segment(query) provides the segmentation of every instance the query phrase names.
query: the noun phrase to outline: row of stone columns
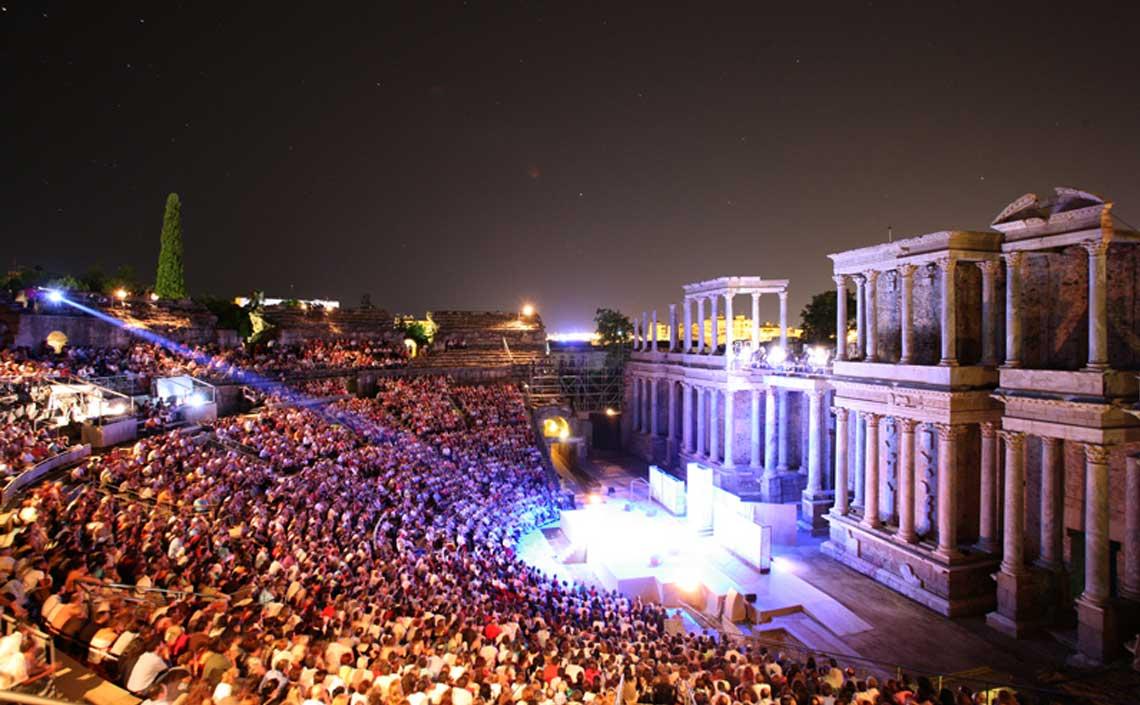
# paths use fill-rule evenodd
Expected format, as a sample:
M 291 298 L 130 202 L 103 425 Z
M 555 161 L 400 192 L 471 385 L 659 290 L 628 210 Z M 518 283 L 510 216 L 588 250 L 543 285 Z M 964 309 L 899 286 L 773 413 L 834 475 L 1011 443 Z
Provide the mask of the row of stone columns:
M 855 478 L 856 498 L 862 505 L 861 525 L 869 529 L 882 529 L 879 497 L 880 475 L 887 471 L 887 457 L 880 453 L 880 432 L 890 418 L 871 411 L 852 411 L 838 406 L 834 409 L 836 416 L 836 497 L 832 512 L 841 516 L 848 515 L 853 508 L 848 493 L 849 476 L 847 444 L 849 420 L 856 414 L 864 433 L 856 433 L 855 455 L 862 460 L 862 475 Z M 957 556 L 957 467 L 958 445 L 966 430 L 966 426 L 936 423 L 932 425 L 937 433 L 937 514 L 938 554 L 946 558 Z M 898 429 L 898 490 L 896 497 L 898 524 L 897 539 L 907 543 L 917 543 L 915 512 L 915 429 L 919 422 L 913 419 L 902 417 L 893 419 Z
M 1107 321 L 1107 257 L 1108 243 L 1102 240 L 1092 240 L 1082 244 L 1088 255 L 1088 355 L 1085 368 L 1092 370 L 1102 370 L 1108 368 Z M 1015 251 L 1004 254 L 1006 266 L 1006 351 L 1004 363 L 1006 367 L 1020 367 L 1022 350 L 1021 323 L 1021 267 L 1024 257 L 1024 253 Z
M 856 284 L 857 358 L 870 362 L 878 362 L 878 306 L 877 287 L 882 271 L 872 270 L 859 274 L 834 276 L 837 289 L 837 341 L 836 360 L 847 360 L 846 340 L 848 332 L 846 295 L 848 277 Z M 940 365 L 957 366 L 957 310 L 955 276 L 958 260 L 952 257 L 943 257 L 933 263 L 941 271 L 940 312 Z M 914 264 L 905 263 L 893 270 L 899 281 L 900 340 L 900 364 L 912 364 L 914 359 L 913 295 L 914 277 L 919 268 Z M 991 364 L 995 364 L 993 338 L 995 334 L 995 313 L 993 305 L 994 278 L 997 271 L 996 262 L 976 262 L 983 273 L 983 348 L 990 351 Z M 987 304 L 986 291 L 990 294 Z
M 1110 446 L 1087 443 L 1083 445 L 1084 461 L 1084 590 L 1079 599 L 1086 604 L 1100 607 L 1106 604 L 1110 595 L 1109 492 L 1108 474 Z M 1026 458 L 1027 435 L 1019 431 L 997 431 L 1005 446 L 1005 476 L 1003 496 L 1003 543 L 1001 571 L 1013 579 L 1027 573 L 1025 557 L 1026 519 L 1025 490 L 1027 481 Z M 1064 492 L 1062 439 L 1040 436 L 1041 447 L 1040 486 L 1040 548 L 1037 565 L 1054 571 L 1062 566 Z M 1121 582 L 1121 595 L 1140 600 L 1140 458 L 1129 457 L 1126 464 L 1125 501 L 1124 571 Z
M 686 353 L 715 354 L 720 345 L 718 304 L 723 297 L 724 303 L 724 319 L 726 323 L 725 349 L 730 350 L 735 341 L 734 318 L 734 299 L 738 292 L 731 291 L 720 294 L 697 295 L 686 297 L 681 306 L 683 323 L 680 342 L 680 350 Z M 633 346 L 635 351 L 654 351 L 658 349 L 657 311 L 643 313 L 640 319 L 634 319 Z M 751 344 L 754 350 L 759 346 L 759 301 L 761 294 L 757 292 L 751 292 L 752 305 L 751 310 L 752 321 Z M 787 348 L 787 292 L 779 292 L 780 306 L 780 345 Z M 669 304 L 669 351 L 676 350 L 678 346 L 676 331 L 679 322 L 675 304 Z M 692 307 L 696 302 L 696 319 L 697 333 L 694 339 Z M 709 305 L 710 316 L 705 317 L 706 301 Z M 706 335 L 706 327 L 711 319 L 710 333 Z
M 680 442 L 684 452 L 712 463 L 719 462 L 723 451 L 722 467 L 735 468 L 735 406 L 736 390 L 726 390 L 718 386 L 668 380 L 669 387 L 665 438 Z M 788 390 L 771 388 L 742 391 L 750 395 L 749 467 L 763 470 L 763 478 L 770 479 L 789 469 L 788 456 Z M 807 488 L 814 496 L 823 490 L 827 460 L 824 456 L 824 436 L 827 432 L 825 389 L 805 391 L 808 407 L 808 437 L 804 463 L 807 474 Z M 639 433 L 661 437 L 658 380 L 633 375 L 631 395 L 632 429 Z M 724 419 L 723 434 L 714 432 L 717 419 Z M 682 396 L 679 420 L 676 396 L 679 384 Z M 764 397 L 763 424 L 761 420 L 761 397 Z M 694 411 L 696 415 L 696 438 L 693 437 Z

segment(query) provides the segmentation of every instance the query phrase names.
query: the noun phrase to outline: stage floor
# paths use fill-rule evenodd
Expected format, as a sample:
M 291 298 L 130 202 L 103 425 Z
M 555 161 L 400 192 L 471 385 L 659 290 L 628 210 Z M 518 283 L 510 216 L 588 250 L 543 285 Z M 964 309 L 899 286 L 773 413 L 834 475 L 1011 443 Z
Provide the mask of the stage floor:
M 521 558 L 542 571 L 570 580 L 577 580 L 674 607 L 686 607 L 701 614 L 724 631 L 741 633 L 783 630 L 810 647 L 851 652 L 843 643 L 844 637 L 870 630 L 871 626 L 846 607 L 796 574 L 794 549 L 786 557 L 776 548 L 770 573 L 764 575 L 720 546 L 714 537 L 694 534 L 683 517 L 674 517 L 661 506 L 646 499 L 630 498 L 625 490 L 614 495 L 584 497 L 583 508 L 564 512 L 560 523 L 525 535 L 518 548 Z M 755 593 L 756 625 L 735 625 L 717 620 L 717 602 L 732 589 L 743 595 Z M 688 628 L 698 628 L 691 620 Z

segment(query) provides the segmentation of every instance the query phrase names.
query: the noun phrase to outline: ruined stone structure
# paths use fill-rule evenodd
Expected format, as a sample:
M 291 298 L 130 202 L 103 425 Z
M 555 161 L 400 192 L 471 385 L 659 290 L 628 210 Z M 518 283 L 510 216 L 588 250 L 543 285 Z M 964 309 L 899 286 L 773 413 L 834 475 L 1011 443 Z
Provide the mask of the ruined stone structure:
M 658 339 L 655 312 L 638 319 L 635 347 L 627 372 L 625 424 L 629 447 L 651 462 L 678 469 L 690 461 L 714 468 L 717 485 L 766 501 L 799 502 L 801 525 L 828 533 L 823 552 L 944 615 L 986 614 L 990 626 L 1019 637 L 1047 627 L 1063 631 L 1075 624 L 1079 657 L 1096 663 L 1114 657 L 1140 626 L 1140 415 L 1136 407 L 1140 346 L 1140 235 L 1113 218 L 1110 204 L 1089 193 L 1060 188 L 1047 201 L 1029 193 L 1004 209 L 986 232 L 944 231 L 832 254 L 838 296 L 838 340 L 847 339 L 847 291 L 855 289 L 857 345 L 840 347 L 827 370 L 753 361 L 757 341 L 691 339 L 693 303 L 702 331 L 706 305 L 715 321 L 721 300 L 730 321 L 736 293 L 757 295 L 774 293 L 786 298 L 787 282 L 732 276 L 686 286 L 680 327 L 675 304 L 669 307 L 668 341 Z
M 750 297 L 752 320 L 759 320 L 759 297 L 776 294 L 780 301 L 782 342 L 786 345 L 787 281 L 742 276 L 721 278 L 686 285 L 679 315 L 676 303 L 669 307 L 668 340 L 657 339 L 656 312 L 643 315 L 636 326 L 634 349 L 627 367 L 625 431 L 628 446 L 650 461 L 676 469 L 691 461 L 713 469 L 716 485 L 748 498 L 771 502 L 803 501 L 805 524 L 823 529 L 822 511 L 830 504 L 831 489 L 827 471 L 831 450 L 827 409 L 830 404 L 830 386 L 823 371 L 785 372 L 753 360 L 761 345 L 757 335 L 747 340 L 736 340 L 731 327 L 708 325 L 723 303 L 725 319 L 732 320 L 737 297 Z
M 520 313 L 452 310 L 428 312 L 428 316 L 437 326 L 431 351 L 428 355 L 417 357 L 415 365 L 431 367 L 499 367 L 532 363 L 546 354 L 546 330 L 538 313 L 526 317 Z

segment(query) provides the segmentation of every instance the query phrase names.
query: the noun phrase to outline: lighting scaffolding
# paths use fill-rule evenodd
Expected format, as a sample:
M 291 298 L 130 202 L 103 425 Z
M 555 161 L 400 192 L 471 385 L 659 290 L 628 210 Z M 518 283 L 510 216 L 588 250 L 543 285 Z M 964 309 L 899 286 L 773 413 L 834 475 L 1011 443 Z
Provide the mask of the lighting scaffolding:
M 620 409 L 623 395 L 623 370 L 617 367 L 595 368 L 561 365 L 546 361 L 531 363 L 526 390 L 531 405 L 540 406 L 558 403 L 568 403 L 575 413 L 605 412 Z

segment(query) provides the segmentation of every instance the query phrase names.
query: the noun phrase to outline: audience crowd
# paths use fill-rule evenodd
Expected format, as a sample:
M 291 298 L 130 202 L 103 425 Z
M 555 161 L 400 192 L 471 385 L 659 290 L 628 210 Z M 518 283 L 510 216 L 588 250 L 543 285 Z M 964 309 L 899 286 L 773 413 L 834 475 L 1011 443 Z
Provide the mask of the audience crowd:
M 36 619 L 75 655 L 151 705 L 512 705 L 635 705 L 822 705 L 986 702 L 967 693 L 938 692 L 924 679 L 878 679 L 827 663 L 751 647 L 716 635 L 667 629 L 670 614 L 659 605 L 544 574 L 521 561 L 513 551 L 523 534 L 558 518 L 558 483 L 543 466 L 520 391 L 511 385 L 463 386 L 443 377 L 380 380 L 375 399 L 350 398 L 312 409 L 269 404 L 256 414 L 219 419 L 210 429 L 159 433 L 84 461 L 67 478 L 37 486 L 0 522 L 17 541 L 0 541 L 0 609 Z M 0 644 L 0 683 L 16 681 L 42 657 L 33 646 Z M 1007 692 L 998 702 L 1017 703 Z

